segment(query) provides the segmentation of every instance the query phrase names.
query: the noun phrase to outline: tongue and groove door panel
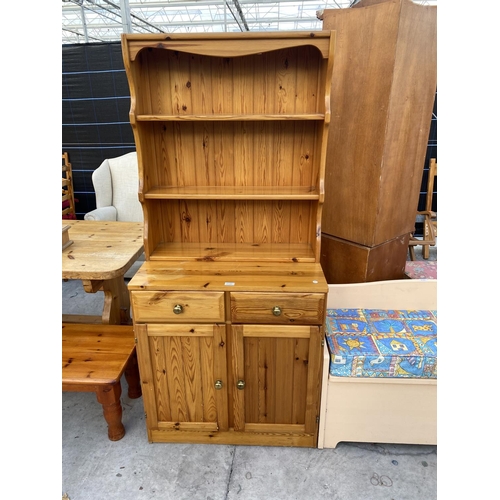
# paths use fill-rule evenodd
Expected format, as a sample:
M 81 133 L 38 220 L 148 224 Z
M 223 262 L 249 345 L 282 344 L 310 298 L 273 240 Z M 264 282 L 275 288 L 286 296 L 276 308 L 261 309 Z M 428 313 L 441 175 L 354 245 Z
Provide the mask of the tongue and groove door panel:
M 233 399 L 234 431 L 269 433 L 299 434 L 311 437 L 311 443 L 315 440 L 319 410 L 319 396 L 321 364 L 321 346 L 322 328 L 315 326 L 238 325 L 232 325 L 232 361 L 234 377 Z
M 152 324 L 136 325 L 137 345 L 139 366 L 143 387 L 144 403 L 150 440 L 152 430 L 173 431 L 198 431 L 215 432 L 228 429 L 227 405 L 226 326 L 214 324 L 188 325 Z

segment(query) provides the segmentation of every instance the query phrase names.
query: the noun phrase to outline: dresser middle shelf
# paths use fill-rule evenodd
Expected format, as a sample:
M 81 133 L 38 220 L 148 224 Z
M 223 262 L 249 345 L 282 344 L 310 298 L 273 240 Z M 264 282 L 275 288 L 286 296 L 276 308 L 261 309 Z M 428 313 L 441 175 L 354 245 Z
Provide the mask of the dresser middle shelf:
M 320 200 L 320 194 L 315 186 L 204 186 L 187 186 L 183 187 L 175 186 L 161 186 L 150 189 L 144 193 L 139 195 L 139 200 L 154 199 L 208 199 L 219 200 L 223 199 L 232 200 Z
M 243 114 L 214 114 L 196 115 L 190 114 L 176 115 L 154 114 L 140 114 L 131 116 L 131 120 L 142 121 L 146 122 L 151 121 L 161 122 L 166 121 L 200 121 L 202 122 L 209 121 L 281 121 L 285 120 L 292 121 L 329 121 L 330 116 L 329 113 L 291 113 Z

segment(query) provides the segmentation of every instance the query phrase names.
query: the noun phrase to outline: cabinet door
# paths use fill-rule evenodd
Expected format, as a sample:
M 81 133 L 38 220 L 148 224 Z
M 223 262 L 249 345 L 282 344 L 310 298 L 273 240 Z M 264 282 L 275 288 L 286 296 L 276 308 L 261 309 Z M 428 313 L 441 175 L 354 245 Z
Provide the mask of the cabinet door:
M 176 431 L 177 436 L 174 440 L 182 440 L 183 431 L 203 431 L 212 432 L 228 429 L 227 405 L 226 332 L 225 326 L 210 324 L 193 325 L 151 324 L 136 324 L 137 350 L 149 439 L 154 440 L 151 432 L 160 431 L 163 440 L 169 440 L 167 431 Z
M 322 355 L 321 342 L 322 330 L 319 326 L 232 325 L 232 359 L 235 385 L 232 389 L 234 430 L 261 433 L 273 433 L 303 436 L 310 447 L 316 445 L 320 395 Z

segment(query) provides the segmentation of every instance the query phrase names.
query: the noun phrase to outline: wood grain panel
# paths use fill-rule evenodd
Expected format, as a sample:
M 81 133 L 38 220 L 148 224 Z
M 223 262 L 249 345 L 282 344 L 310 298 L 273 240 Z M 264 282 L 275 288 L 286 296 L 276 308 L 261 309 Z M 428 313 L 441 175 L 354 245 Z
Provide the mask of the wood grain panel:
M 288 50 L 280 50 L 275 60 L 276 64 L 274 73 L 276 77 L 275 92 L 277 93 L 276 106 L 277 113 L 289 113 L 293 111 L 295 107 L 295 101 L 294 97 L 295 93 L 296 77 L 296 50 L 286 49 Z
M 217 240 L 218 229 L 217 208 L 217 203 L 212 200 L 206 200 L 203 204 L 201 208 L 198 204 L 199 228 L 199 234 L 200 242 L 211 243 Z M 165 240 L 169 242 L 173 240 Z
M 141 61 L 149 66 L 148 80 L 151 98 L 151 108 L 139 112 L 148 112 L 152 114 L 172 114 L 176 106 L 179 110 L 179 98 L 178 94 L 180 90 L 172 70 L 175 66 L 175 52 L 164 52 L 161 57 L 151 57 L 151 54 L 141 54 Z M 146 73 L 143 78 L 146 79 Z
M 324 336 L 324 328 L 311 327 L 311 337 L 309 345 L 309 349 L 308 372 L 307 381 L 305 417 L 305 428 L 306 432 L 314 433 L 317 439 L 318 426 L 317 417 L 319 417 L 320 405 L 321 383 L 321 373 L 323 360 L 321 343 Z
M 62 227 L 69 226 L 68 233 L 73 243 L 62 251 L 61 257 L 62 261 L 62 277 L 66 279 L 97 280 L 106 280 L 123 279 L 124 271 L 130 267 L 143 251 L 142 224 L 137 222 L 112 222 L 71 220 L 62 220 Z
M 199 337 L 213 337 L 213 325 L 209 324 L 193 325 L 188 323 L 186 324 L 164 324 L 162 323 L 158 324 L 148 323 L 148 335 L 156 337 L 162 337 L 169 336 L 198 338 Z
M 213 381 L 203 381 L 201 375 L 202 365 L 202 361 L 201 357 L 202 351 L 199 338 L 193 337 L 184 337 L 181 339 L 182 355 L 182 360 L 184 375 L 184 387 L 188 421 L 200 422 L 204 420 L 204 410 L 203 412 L 204 400 L 201 396 L 210 394 L 213 402 Z M 202 347 L 206 348 L 213 349 L 209 340 L 209 344 Z M 212 375 L 213 366 L 210 366 L 209 374 Z M 206 372 L 206 365 L 202 367 Z
M 217 261 L 224 262 L 246 261 L 253 262 L 300 263 L 312 263 L 316 262 L 314 254 L 309 244 L 280 244 L 234 243 L 202 242 L 200 243 L 159 243 L 151 257 L 153 261 L 168 261 L 189 260 L 201 262 L 213 262 Z
M 296 113 L 303 113 L 313 109 L 321 113 L 325 113 L 325 103 L 322 99 L 323 95 L 318 92 L 320 88 L 321 82 L 325 75 L 317 70 L 322 66 L 315 57 L 314 52 L 311 48 L 303 57 L 299 55 L 297 62 L 297 79 L 295 101 L 296 106 L 295 109 Z M 311 73 L 317 71 L 319 78 L 310 78 Z
M 155 152 L 145 154 L 144 160 L 150 164 L 141 193 L 146 194 L 151 190 L 158 187 L 209 186 L 301 186 L 305 188 L 318 190 L 318 173 L 315 146 L 318 125 L 314 122 L 302 121 L 278 121 L 261 123 L 245 122 L 240 123 L 228 122 L 168 122 L 160 123 L 150 122 L 138 124 L 148 139 L 143 139 L 145 148 Z
M 321 323 L 324 310 L 324 294 L 292 294 L 284 293 L 280 294 L 244 293 L 231 293 L 231 320 L 235 323 L 266 323 L 271 325 L 276 324 L 288 324 L 296 322 L 299 324 L 317 324 Z M 280 307 L 280 314 L 276 316 L 273 312 L 274 307 Z
M 393 19 L 398 9 L 397 2 L 387 2 L 374 9 L 338 9 L 326 10 L 323 16 L 323 26 L 337 29 L 337 46 L 331 95 L 333 112 L 329 132 L 328 152 L 325 179 L 325 188 L 327 193 L 335 192 L 335 196 L 328 196 L 325 202 L 322 225 L 323 232 L 368 245 L 372 244 L 377 215 L 378 189 L 374 189 L 379 183 L 383 146 L 391 84 L 392 63 L 394 56 L 397 34 L 397 24 L 389 21 Z
M 352 283 L 357 283 L 398 279 L 404 278 L 405 265 L 408 251 L 409 234 L 407 234 L 373 247 L 367 247 L 323 234 L 322 238 L 321 263 L 324 270 L 326 279 L 329 284 Z
M 230 125 L 237 128 L 236 138 L 232 129 L 227 129 L 228 124 L 220 124 L 216 127 L 205 124 L 182 124 L 194 132 L 185 131 L 181 133 L 179 124 L 156 125 L 155 130 L 159 135 L 156 143 L 164 145 L 166 136 L 174 136 L 173 149 L 161 145 L 162 156 L 166 162 L 165 166 L 157 169 L 157 174 L 147 177 L 148 185 L 151 189 L 157 185 L 196 186 L 201 187 L 210 183 L 220 186 L 229 185 L 229 190 L 234 190 L 233 184 L 246 186 L 250 182 L 257 186 L 302 186 L 306 190 L 296 195 L 307 199 L 312 189 L 312 198 L 316 197 L 318 192 L 315 186 L 317 173 L 310 169 L 313 164 L 314 131 L 301 124 L 280 123 L 264 127 L 261 138 L 264 142 L 258 150 L 267 156 L 260 158 L 256 174 L 247 180 L 246 176 L 250 169 L 244 166 L 255 160 L 254 153 L 257 148 L 250 143 L 253 133 L 246 133 L 243 125 Z M 179 201 L 178 207 L 174 204 L 155 208 L 151 203 L 148 211 L 151 215 L 148 234 L 157 234 L 160 230 L 165 234 L 163 241 L 175 241 L 192 242 L 197 241 L 234 243 L 256 241 L 262 243 L 301 242 L 311 239 L 311 231 L 316 225 L 310 204 L 305 202 L 285 203 L 278 201 L 271 205 L 236 205 L 221 202 L 207 205 L 200 201 L 201 205 Z M 185 145 L 185 136 L 194 138 L 195 144 L 203 144 L 202 148 Z M 283 195 L 276 193 L 277 198 L 290 196 L 292 192 L 283 191 Z M 149 247 L 151 254 L 160 241 L 152 243 Z M 300 135 L 299 147 L 295 138 L 297 131 Z M 235 151 L 240 155 L 240 161 L 235 161 Z M 249 158 L 241 157 L 242 153 L 248 153 Z M 256 128 L 258 124 L 251 124 L 250 128 Z M 193 164 L 201 166 L 193 170 Z M 289 241 L 288 234 L 294 239 Z M 202 190 L 197 196 L 203 196 Z M 268 196 L 274 196 L 271 190 Z
M 211 338 L 199 338 L 200 348 L 199 363 L 200 375 L 199 386 L 202 388 L 203 400 L 199 399 L 201 419 L 196 419 L 197 421 L 212 422 L 216 422 L 218 415 L 217 409 L 218 407 L 214 388 L 214 384 L 217 379 L 215 375 L 215 363 L 214 356 L 215 340 L 213 335 Z M 222 411 L 223 413 L 223 407 L 220 407 Z
M 193 81 L 191 86 L 193 99 L 193 111 L 205 114 L 211 114 L 214 112 L 213 89 L 214 84 L 212 80 L 209 76 L 212 70 L 213 59 L 195 55 L 191 57 L 193 72 Z
M 417 5 L 408 0 L 401 2 L 401 11 L 397 46 L 395 55 L 394 72 L 384 152 L 384 166 L 380 186 L 379 218 L 377 222 L 374 240 L 377 243 L 414 231 L 415 213 L 420 193 L 422 173 L 425 161 L 437 81 L 437 40 L 436 7 Z
M 121 325 L 106 325 L 106 329 L 94 324 L 62 324 L 62 345 L 63 349 L 62 370 L 63 379 L 69 384 L 73 382 L 78 386 L 85 385 L 87 380 L 88 385 L 99 384 L 115 384 L 125 369 L 128 361 L 135 346 L 133 329 L 129 326 Z
M 194 289 L 203 293 L 212 291 L 217 292 L 254 292 L 260 294 L 267 292 L 283 297 L 289 294 L 298 293 L 299 303 L 303 294 L 326 294 L 329 290 L 320 265 L 316 263 L 287 263 L 242 261 L 234 262 L 195 260 L 187 259 L 183 261 L 165 261 L 145 262 L 137 272 L 129 284 L 129 290 L 133 292 L 131 301 L 134 301 L 133 295 L 137 292 L 146 292 L 183 291 L 192 293 Z
M 267 186 L 295 185 L 312 186 L 317 185 L 317 171 L 312 171 L 311 167 L 314 163 L 316 127 L 319 125 L 314 121 L 286 120 L 288 121 L 237 122 L 142 122 L 138 126 L 150 135 L 149 144 L 144 143 L 144 147 L 154 148 L 156 153 L 147 157 L 159 165 L 149 173 L 145 190 L 160 186 L 246 185 Z M 292 177 L 297 169 L 300 174 Z M 309 171 L 303 168 L 308 165 Z
M 168 402 L 171 413 L 171 420 L 175 422 L 184 422 L 189 421 L 185 390 L 185 376 L 182 364 L 182 339 L 178 337 L 167 337 L 163 339 L 165 352 L 167 352 L 169 357 L 169 362 L 166 367 L 165 374 L 169 388 L 169 397 Z M 156 355 L 153 351 L 152 356 Z
M 236 243 L 237 236 L 241 236 L 241 234 L 237 235 L 235 232 L 235 228 L 236 210 L 235 203 L 231 201 L 221 202 L 216 203 L 217 223 L 217 229 L 216 242 L 232 243 Z M 203 202 L 199 203 L 203 205 Z
M 233 143 L 234 157 L 238 160 L 234 162 L 234 178 L 232 183 L 235 187 L 244 186 L 255 186 L 253 167 L 255 163 L 252 131 L 255 129 L 255 123 L 239 122 L 234 124 L 234 134 Z
M 309 362 L 309 339 L 298 339 L 294 338 L 294 348 L 293 357 L 290 362 L 293 366 L 292 389 L 292 416 L 291 420 L 292 424 L 304 424 L 305 420 L 306 400 L 304 396 L 307 392 L 307 385 Z
M 245 430 L 261 432 L 269 431 L 284 432 L 294 432 L 304 432 L 307 418 L 313 419 L 306 424 L 310 432 L 316 432 L 316 414 L 312 409 L 318 410 L 319 396 L 311 398 L 307 394 L 310 389 L 319 383 L 317 372 L 322 353 L 319 344 L 318 327 L 286 327 L 268 326 L 267 330 L 262 326 L 253 325 L 235 326 L 231 328 L 236 334 L 236 341 L 243 344 L 244 379 L 240 370 L 237 376 L 246 382 L 243 395 L 237 394 L 239 405 L 244 405 Z M 311 360 L 310 347 L 313 353 L 317 360 Z M 240 347 L 236 348 L 241 363 Z M 243 411 L 239 406 L 239 414 Z M 263 423 L 268 426 L 260 427 Z M 286 430 L 281 426 L 287 426 Z
M 274 362 L 275 370 L 276 387 L 274 403 L 275 405 L 275 422 L 281 424 L 288 424 L 292 422 L 293 390 L 292 380 L 294 379 L 293 374 L 294 362 L 293 364 L 294 344 L 294 339 L 276 339 L 275 342 L 277 355 Z
M 245 389 L 245 429 L 248 422 L 261 422 L 259 394 L 260 389 L 259 384 L 259 339 L 255 338 L 244 338 L 244 375 L 246 384 Z M 265 408 L 261 410 L 265 413 Z
M 235 243 L 244 243 L 250 241 L 255 241 L 254 233 L 252 204 L 246 201 L 235 202 L 235 222 L 234 220 L 235 228 Z
M 131 76 L 129 83 L 131 98 L 131 104 L 130 115 L 131 123 L 135 123 L 135 119 L 136 111 L 151 113 L 153 109 L 151 101 L 152 95 L 152 90 L 149 85 L 150 80 L 149 73 L 151 70 L 146 54 L 144 53 L 139 56 L 137 60 L 137 64 L 130 64 L 130 60 L 127 55 L 129 47 L 125 44 L 121 46 L 124 53 L 124 62 L 126 70 Z
M 326 192 L 336 194 L 325 199 L 322 230 L 326 234 L 367 246 L 375 246 L 412 231 L 414 224 L 436 87 L 436 7 L 417 5 L 409 0 L 374 2 L 361 1 L 352 9 L 326 9 L 323 15 L 323 28 L 337 30 L 337 46 L 331 91 L 333 115 L 330 126 L 325 181 Z
M 170 400 L 169 387 L 165 376 L 167 363 L 166 356 L 166 348 L 163 337 L 149 337 L 149 352 L 155 353 L 151 360 L 151 367 L 154 378 L 155 395 L 154 400 L 156 403 L 156 417 L 158 421 L 172 421 L 173 419 L 168 402 Z
M 248 446 L 256 445 L 257 442 L 260 446 L 307 447 L 316 447 L 317 443 L 317 439 L 316 435 L 299 430 L 305 426 L 293 426 L 283 425 L 276 432 L 269 431 L 267 425 L 257 424 L 252 424 L 252 432 L 226 432 L 198 431 L 192 432 L 180 430 L 155 429 L 150 432 L 152 442 L 175 443 L 210 444 L 226 444 Z M 263 430 L 259 432 L 258 428 Z
M 237 380 L 244 380 L 245 374 L 244 344 L 243 337 L 243 327 L 239 326 L 233 326 L 231 329 L 231 342 L 232 376 L 233 382 L 236 386 Z M 244 431 L 246 418 L 245 411 L 245 394 L 244 390 L 239 390 L 233 387 L 231 392 L 232 394 L 232 413 L 233 427 L 235 431 Z
M 275 403 L 277 395 L 276 362 L 277 355 L 275 338 L 262 338 L 258 340 L 259 353 L 258 376 L 258 393 L 259 419 L 257 423 L 265 423 L 276 424 L 276 407 Z
M 194 335 L 183 326 L 165 325 L 137 325 L 138 335 L 138 357 L 140 372 L 144 374 L 143 385 L 145 389 L 144 403 L 150 429 L 168 429 L 197 431 L 208 430 L 215 431 L 219 429 L 219 412 L 221 416 L 221 428 L 227 431 L 227 386 L 226 375 L 225 326 L 202 325 Z M 214 383 L 219 378 L 223 380 L 223 388 L 216 391 Z
M 307 245 L 310 237 L 307 233 L 316 212 L 307 200 L 277 200 L 273 201 L 255 200 L 238 201 L 232 200 L 219 201 L 190 199 L 181 200 L 164 200 L 146 203 L 150 217 L 150 225 L 155 223 L 158 241 L 157 246 L 161 243 L 235 243 L 260 245 L 268 243 L 301 244 Z M 301 222 L 295 223 L 297 216 Z M 159 218 L 162 213 L 164 218 Z
M 151 346 L 147 331 L 147 325 L 133 325 L 137 340 L 137 352 L 138 364 L 141 381 L 144 407 L 148 432 L 148 439 L 151 440 L 151 429 L 157 428 L 158 422 L 158 418 L 155 383 L 155 378 L 153 370 L 153 365 L 154 359 L 150 357 Z
M 219 380 L 222 381 L 222 389 L 215 391 L 215 400 L 217 415 L 217 420 L 220 432 L 229 430 L 229 397 L 228 393 L 230 388 L 229 385 L 231 381 L 230 371 L 227 360 L 227 352 L 231 352 L 228 346 L 228 341 L 226 329 L 225 325 L 213 325 L 214 337 L 213 343 L 214 349 L 213 377 L 215 381 Z M 207 362 L 205 371 L 207 378 L 209 373 L 209 367 Z M 212 413 L 207 414 L 207 418 L 212 418 Z
M 133 309 L 133 315 L 135 322 L 148 322 L 157 323 L 176 322 L 187 323 L 183 326 L 179 326 L 180 330 L 184 327 L 187 331 L 190 322 L 214 321 L 224 321 L 224 298 L 222 292 L 159 292 L 143 291 L 131 293 L 131 301 Z M 196 327 L 191 325 L 188 333 L 196 336 Z M 178 305 L 182 306 L 182 312 L 175 314 L 174 309 Z M 171 334 L 166 327 L 165 334 Z M 156 327 L 152 326 L 153 332 Z M 199 326 L 201 332 L 203 327 Z
M 245 338 L 259 337 L 260 338 L 289 338 L 300 339 L 298 338 L 306 339 L 310 338 L 310 327 L 305 325 L 295 326 L 289 326 L 285 329 L 281 326 L 267 324 L 263 325 L 253 324 L 245 325 L 244 334 Z M 264 300 L 269 300 L 264 297 Z
M 330 35 L 328 31 L 309 33 L 311 32 L 282 31 L 280 32 L 269 32 L 261 33 L 251 32 L 239 33 L 238 41 L 232 33 L 213 33 L 209 38 L 204 34 L 191 33 L 187 35 L 174 33 L 162 34 L 145 34 L 124 35 L 122 40 L 127 42 L 127 50 L 122 51 L 127 62 L 133 61 L 143 53 L 149 54 L 154 49 L 159 50 L 171 49 L 186 52 L 190 54 L 213 55 L 220 57 L 229 57 L 254 54 L 261 55 L 267 51 L 300 46 L 315 46 L 324 57 L 328 57 Z

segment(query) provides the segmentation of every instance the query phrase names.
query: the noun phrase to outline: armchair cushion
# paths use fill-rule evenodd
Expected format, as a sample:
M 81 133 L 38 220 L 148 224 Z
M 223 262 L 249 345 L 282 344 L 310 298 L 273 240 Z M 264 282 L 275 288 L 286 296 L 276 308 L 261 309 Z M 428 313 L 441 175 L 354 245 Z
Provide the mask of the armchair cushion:
M 330 375 L 342 377 L 413 378 L 437 378 L 437 311 L 423 310 L 338 309 L 327 309 L 326 326 L 326 338 L 330 356 Z

